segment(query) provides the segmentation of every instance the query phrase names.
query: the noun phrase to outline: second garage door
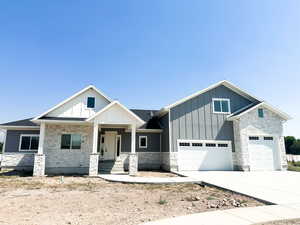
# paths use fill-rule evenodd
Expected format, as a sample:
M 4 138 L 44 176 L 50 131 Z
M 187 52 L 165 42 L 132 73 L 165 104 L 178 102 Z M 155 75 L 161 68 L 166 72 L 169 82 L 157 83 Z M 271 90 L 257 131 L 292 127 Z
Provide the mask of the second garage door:
M 202 141 L 198 140 L 194 141 L 188 140 L 178 140 L 178 166 L 180 171 L 213 170 L 233 170 L 232 161 L 232 152 L 231 141 Z
M 248 147 L 250 162 L 250 170 L 254 171 L 265 170 L 276 170 L 278 166 L 278 156 L 277 158 L 278 150 L 277 141 L 275 137 L 267 136 L 249 136 L 249 142 Z

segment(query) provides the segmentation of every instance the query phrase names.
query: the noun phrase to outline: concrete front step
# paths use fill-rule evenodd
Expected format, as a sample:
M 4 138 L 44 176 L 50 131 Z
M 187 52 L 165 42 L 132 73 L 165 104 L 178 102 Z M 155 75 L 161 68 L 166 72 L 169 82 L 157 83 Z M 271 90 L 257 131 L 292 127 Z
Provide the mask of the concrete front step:
M 124 172 L 123 163 L 120 161 L 99 161 L 99 171 L 102 172 Z

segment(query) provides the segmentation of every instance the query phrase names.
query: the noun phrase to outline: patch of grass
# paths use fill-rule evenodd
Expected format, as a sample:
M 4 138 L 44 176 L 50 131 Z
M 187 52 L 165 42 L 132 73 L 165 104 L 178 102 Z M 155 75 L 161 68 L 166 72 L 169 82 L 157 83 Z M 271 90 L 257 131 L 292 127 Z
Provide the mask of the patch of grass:
M 212 196 L 210 196 L 205 199 L 210 201 L 211 200 L 216 200 L 216 198 Z
M 300 162 L 288 162 L 288 169 L 289 171 L 293 171 L 300 172 Z
M 160 196 L 160 198 L 158 202 L 159 205 L 162 205 L 167 204 L 167 200 L 162 198 L 162 196 Z

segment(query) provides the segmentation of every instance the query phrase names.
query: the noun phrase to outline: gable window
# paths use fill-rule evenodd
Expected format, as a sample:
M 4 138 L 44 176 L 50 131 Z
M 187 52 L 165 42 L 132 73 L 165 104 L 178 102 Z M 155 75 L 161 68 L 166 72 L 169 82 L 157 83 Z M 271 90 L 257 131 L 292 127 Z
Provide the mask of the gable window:
M 95 98 L 93 97 L 88 97 L 87 100 L 87 108 L 95 108 Z
M 231 113 L 230 104 L 230 100 L 228 99 L 214 98 L 213 101 L 213 112 L 216 113 L 220 113 L 229 114 Z
M 81 149 L 81 135 L 79 134 L 62 134 L 61 139 L 61 149 Z
M 39 140 L 39 135 L 21 135 L 20 137 L 20 141 L 19 150 L 22 151 L 36 151 L 38 150 Z
M 259 118 L 264 118 L 264 110 L 261 108 L 258 109 L 258 114 Z
M 147 136 L 139 136 L 139 148 L 147 148 Z

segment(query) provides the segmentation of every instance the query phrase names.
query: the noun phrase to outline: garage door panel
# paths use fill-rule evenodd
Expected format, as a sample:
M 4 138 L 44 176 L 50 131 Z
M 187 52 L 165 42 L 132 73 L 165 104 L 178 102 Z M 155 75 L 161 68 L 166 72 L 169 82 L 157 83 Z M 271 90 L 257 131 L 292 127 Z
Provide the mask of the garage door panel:
M 179 170 L 192 170 L 190 171 L 197 170 L 232 170 L 232 154 L 231 143 L 229 142 L 222 143 L 222 145 L 218 145 L 218 143 L 210 143 L 216 147 L 210 147 L 206 146 L 205 142 L 203 142 L 202 146 L 193 146 L 193 142 L 188 146 L 179 146 L 178 158 Z M 186 143 L 189 141 L 185 141 Z
M 250 162 L 250 170 L 254 171 L 263 170 L 275 170 L 276 168 L 276 157 L 275 157 L 278 150 L 277 142 L 275 138 L 274 137 L 270 137 L 256 136 L 258 137 L 249 136 L 249 140 L 248 147 Z M 256 140 L 252 139 L 256 138 Z

